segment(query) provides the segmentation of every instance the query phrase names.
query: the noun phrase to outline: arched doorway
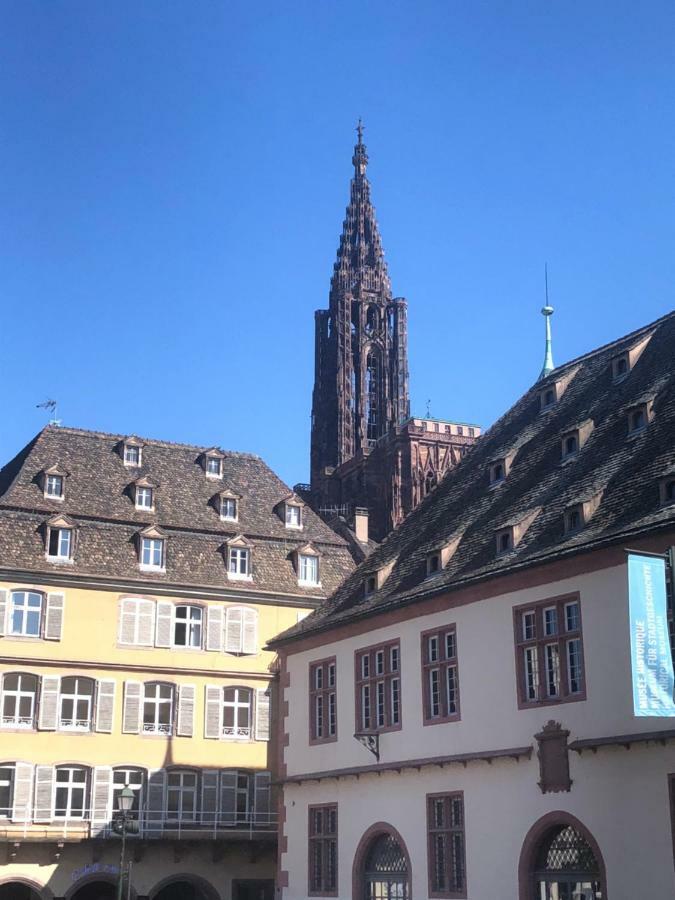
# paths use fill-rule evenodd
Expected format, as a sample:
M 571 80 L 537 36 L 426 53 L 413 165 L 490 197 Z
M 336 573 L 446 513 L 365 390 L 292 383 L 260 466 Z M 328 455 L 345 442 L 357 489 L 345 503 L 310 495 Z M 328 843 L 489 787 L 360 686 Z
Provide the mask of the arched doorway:
M 116 884 L 110 881 L 98 880 L 93 880 L 83 885 L 75 890 L 72 895 L 71 900 L 115 900 L 116 896 Z
M 24 882 L 13 881 L 0 884 L 0 900 L 41 900 L 40 894 L 28 884 Z
M 219 900 L 219 895 L 211 885 L 203 879 L 196 876 L 185 875 L 175 877 L 160 884 L 151 894 L 152 900 Z
M 357 900 L 411 900 L 411 867 L 406 847 L 399 833 L 392 827 L 382 822 L 371 827 L 362 838 L 355 856 L 353 874 L 353 897 Z
M 519 871 L 521 900 L 607 900 L 603 859 L 597 844 L 585 827 L 573 815 L 553 813 L 545 817 L 531 829 L 524 844 Z

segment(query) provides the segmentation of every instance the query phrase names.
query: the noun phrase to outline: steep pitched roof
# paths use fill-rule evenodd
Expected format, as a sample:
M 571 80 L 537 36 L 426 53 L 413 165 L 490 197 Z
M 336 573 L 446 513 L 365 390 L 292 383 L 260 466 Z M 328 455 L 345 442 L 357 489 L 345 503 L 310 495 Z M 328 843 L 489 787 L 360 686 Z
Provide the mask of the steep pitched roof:
M 96 575 L 140 579 L 134 537 L 148 524 L 158 524 L 169 536 L 166 573 L 151 574 L 149 581 L 224 587 L 227 583 L 222 546 L 230 538 L 242 532 L 254 545 L 254 578 L 249 590 L 277 591 L 318 598 L 333 590 L 354 567 L 346 542 L 308 508 L 304 510 L 302 530 L 289 531 L 275 509 L 290 490 L 258 456 L 222 450 L 222 478 L 207 478 L 202 462 L 207 448 L 140 438 L 142 466 L 127 467 L 123 461 L 124 436 L 47 425 L 0 473 L 0 567 L 52 572 L 54 567 L 46 561 L 39 527 L 56 512 L 70 516 L 78 525 L 77 553 L 68 574 Z M 322 589 L 299 588 L 290 557 L 294 548 L 311 540 L 322 554 L 321 573 Z M 41 475 L 56 463 L 66 472 L 63 500 L 45 498 Z M 131 487 L 140 478 L 149 479 L 155 486 L 154 511 L 136 509 Z M 214 497 L 226 489 L 240 496 L 237 522 L 221 521 Z
M 455 588 L 521 568 L 675 524 L 675 506 L 660 506 L 658 480 L 675 464 L 675 312 L 650 325 L 555 369 L 547 378 L 534 384 L 498 422 L 476 442 L 473 449 L 408 518 L 361 564 L 325 604 L 298 625 L 271 642 L 273 646 Z M 565 508 L 601 491 L 603 496 L 589 523 L 580 531 L 566 536 L 563 524 Z M 595 426 L 582 449 L 569 460 L 561 461 L 561 436 L 589 418 Z M 650 339 L 631 373 L 620 382 L 613 379 L 611 360 L 646 336 Z M 629 436 L 627 410 L 646 396 L 654 396 L 654 419 L 641 433 Z M 516 547 L 497 556 L 495 530 L 521 522 L 527 527 Z M 457 542 L 444 569 L 432 578 L 426 578 L 426 554 L 445 543 Z M 489 461 L 514 453 L 508 477 L 497 487 L 489 486 Z M 541 412 L 539 395 L 548 385 L 572 375 L 558 403 Z M 365 577 L 393 563 L 391 573 L 377 592 L 364 596 Z

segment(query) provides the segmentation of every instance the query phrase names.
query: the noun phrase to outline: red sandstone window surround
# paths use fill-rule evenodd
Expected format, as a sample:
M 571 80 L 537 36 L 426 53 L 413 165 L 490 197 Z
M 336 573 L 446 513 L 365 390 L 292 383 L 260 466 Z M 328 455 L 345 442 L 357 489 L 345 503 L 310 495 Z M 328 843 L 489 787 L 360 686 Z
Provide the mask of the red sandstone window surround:
M 554 598 L 514 608 L 515 649 L 519 708 L 548 705 L 586 699 L 585 673 L 580 600 L 578 593 Z
M 321 806 L 309 806 L 308 843 L 308 894 L 312 896 L 335 897 L 338 893 L 337 873 L 338 869 L 338 836 L 337 829 L 338 811 L 337 804 Z
M 457 653 L 457 637 L 455 624 L 423 632 L 421 636 L 421 647 L 423 694 L 423 723 L 427 725 L 459 721 L 460 715 L 459 679 Z
M 467 898 L 466 879 L 464 804 L 463 791 L 440 794 L 427 794 L 428 869 L 429 897 L 436 898 Z
M 336 658 L 332 657 L 312 663 L 309 668 L 309 698 L 310 744 L 314 744 L 331 742 L 337 740 Z
M 400 729 L 402 717 L 401 704 L 401 673 L 400 642 L 397 640 L 361 649 L 355 653 L 356 715 L 356 732 L 386 732 Z

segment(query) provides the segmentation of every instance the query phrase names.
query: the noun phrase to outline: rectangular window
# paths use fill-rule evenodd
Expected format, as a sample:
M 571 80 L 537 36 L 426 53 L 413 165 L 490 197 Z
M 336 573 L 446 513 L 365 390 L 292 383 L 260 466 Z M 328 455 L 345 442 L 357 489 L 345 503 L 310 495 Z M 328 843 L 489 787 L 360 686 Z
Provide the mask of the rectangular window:
M 66 560 L 71 557 L 72 530 L 68 528 L 56 528 L 50 527 L 47 554 L 48 558 Z
M 60 730 L 83 731 L 89 731 L 91 726 L 94 694 L 94 683 L 93 679 L 68 676 L 61 679 L 60 696 L 60 711 L 59 726 Z
M 46 480 L 45 493 L 47 497 L 62 499 L 63 497 L 63 477 L 59 475 L 48 475 Z
M 124 445 L 124 463 L 125 465 L 137 467 L 141 465 L 141 447 L 130 445 Z
M 304 554 L 299 554 L 299 583 L 315 585 L 319 584 L 319 562 L 318 557 Z
M 2 683 L 2 708 L 0 721 L 3 727 L 12 728 L 33 728 L 34 724 L 38 686 L 38 677 L 32 674 L 22 673 L 8 673 L 3 676 Z
M 143 721 L 143 733 L 152 734 L 171 735 L 173 723 L 174 691 L 173 685 L 156 682 L 149 682 L 144 684 Z
M 197 649 L 201 648 L 202 644 L 202 622 L 203 612 L 202 607 L 186 605 L 180 605 L 175 607 L 174 616 L 174 646 L 183 647 L 189 647 Z
M 9 633 L 14 636 L 39 637 L 41 633 L 41 623 L 43 599 L 43 595 L 37 592 L 13 591 L 11 595 L 11 601 L 9 623 Z
M 356 731 L 387 731 L 397 729 L 401 727 L 400 641 L 394 641 L 386 644 L 357 651 L 355 655 L 356 689 L 357 706 L 356 713 Z
M 310 734 L 310 743 L 319 743 L 337 740 L 336 671 L 336 661 L 334 657 L 310 664 L 309 670 Z
M 0 820 L 11 817 L 13 809 L 13 791 L 15 767 L 12 765 L 4 765 L 0 767 Z
M 455 625 L 423 632 L 421 636 L 423 697 L 424 705 L 424 724 L 436 724 L 460 719 L 458 666 L 457 653 L 457 639 Z
M 206 474 L 211 477 L 217 478 L 221 478 L 221 460 L 216 457 L 208 457 L 206 461 Z
M 234 521 L 237 519 L 237 501 L 233 498 L 221 497 L 221 509 L 220 514 L 222 519 Z
M 463 792 L 452 793 L 427 795 L 428 870 L 429 874 L 429 896 L 436 898 L 466 898 L 465 837 Z
M 148 568 L 160 569 L 164 567 L 164 540 L 153 538 L 142 538 L 141 566 Z
M 54 818 L 61 819 L 85 819 L 88 814 L 86 803 L 87 797 L 87 769 L 80 767 L 61 766 L 56 768 L 56 781 Z
M 151 510 L 153 509 L 153 489 L 146 486 L 138 486 L 136 489 L 136 508 L 140 509 Z
M 223 695 L 223 737 L 231 739 L 250 739 L 252 735 L 252 701 L 253 693 L 251 689 L 235 687 L 237 688 L 224 688 Z
M 309 876 L 308 894 L 312 896 L 337 896 L 338 839 L 337 830 L 337 804 L 323 806 L 309 806 L 309 815 L 308 842 Z
M 131 809 L 134 812 L 138 812 L 143 808 L 144 770 L 139 768 L 120 767 L 113 770 L 113 781 L 112 808 L 113 812 L 118 809 L 118 798 L 126 785 L 133 791 L 134 799 Z
M 250 573 L 250 567 L 249 563 L 250 557 L 250 551 L 246 548 L 234 547 L 230 547 L 228 557 L 228 571 L 231 576 L 240 577 L 248 577 Z
M 197 813 L 197 795 L 198 777 L 196 772 L 186 771 L 169 771 L 167 777 L 167 818 L 171 821 L 186 823 L 195 822 Z
M 516 661 L 518 676 L 518 697 L 520 706 L 547 704 L 585 699 L 585 688 L 580 603 L 578 598 L 567 596 L 529 606 L 514 609 L 516 644 Z
M 301 507 L 294 505 L 286 504 L 285 515 L 285 521 L 286 527 L 293 528 L 300 528 L 302 524 L 302 516 Z

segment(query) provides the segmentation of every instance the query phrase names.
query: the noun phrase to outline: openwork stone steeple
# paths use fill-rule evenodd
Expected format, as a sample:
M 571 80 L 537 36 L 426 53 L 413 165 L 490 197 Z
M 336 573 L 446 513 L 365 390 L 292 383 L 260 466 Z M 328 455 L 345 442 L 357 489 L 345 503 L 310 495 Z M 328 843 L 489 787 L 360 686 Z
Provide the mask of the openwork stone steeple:
M 328 310 L 316 311 L 315 383 L 313 396 L 311 490 L 320 503 L 332 492 L 325 483 L 335 469 L 357 456 L 370 453 L 378 441 L 409 416 L 407 347 L 406 302 L 400 298 L 393 298 L 367 176 L 368 155 L 363 140 L 363 129 L 360 122 L 353 157 L 354 173 L 350 187 L 350 195 L 332 278 Z

